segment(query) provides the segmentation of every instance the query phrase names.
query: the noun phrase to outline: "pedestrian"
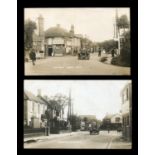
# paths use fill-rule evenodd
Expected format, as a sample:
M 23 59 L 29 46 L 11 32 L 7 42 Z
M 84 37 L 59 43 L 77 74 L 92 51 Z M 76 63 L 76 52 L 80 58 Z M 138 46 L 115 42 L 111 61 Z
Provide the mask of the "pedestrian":
M 32 61 L 33 67 L 35 64 L 36 58 L 36 54 L 33 48 L 30 52 L 29 56 Z
M 113 58 L 115 54 L 115 49 L 114 47 L 111 51 L 111 54 Z
M 99 48 L 98 51 L 98 55 L 100 58 L 101 54 L 101 48 Z
M 71 122 L 68 122 L 67 127 L 70 133 L 70 137 L 71 136 L 72 128 L 71 124 L 69 123 Z

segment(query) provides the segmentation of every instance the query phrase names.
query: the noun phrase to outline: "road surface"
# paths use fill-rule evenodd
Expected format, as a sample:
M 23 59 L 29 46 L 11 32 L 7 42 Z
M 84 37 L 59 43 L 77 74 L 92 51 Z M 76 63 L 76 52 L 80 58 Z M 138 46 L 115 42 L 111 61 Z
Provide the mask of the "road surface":
M 100 134 L 98 135 L 90 135 L 88 131 L 81 132 L 80 130 L 80 132 L 72 133 L 68 135 L 65 136 L 63 135 L 56 138 L 52 138 L 52 135 L 51 138 L 35 142 L 31 143 L 26 143 L 24 144 L 24 148 L 41 148 L 39 149 L 46 148 L 52 148 L 67 149 L 65 148 L 72 149 L 131 149 L 131 143 L 123 141 L 121 138 L 121 133 L 117 133 L 116 131 L 112 131 L 109 133 L 106 131 L 100 131 Z
M 52 57 L 48 57 L 44 59 L 37 60 L 35 66 L 33 66 L 31 62 L 25 62 L 25 75 L 130 75 L 130 67 L 125 67 L 117 66 L 109 64 L 105 64 L 99 61 L 100 59 L 101 58 L 97 56 L 97 53 L 93 54 L 91 54 L 90 59 L 91 60 L 79 60 L 78 61 L 77 56 L 62 56 Z

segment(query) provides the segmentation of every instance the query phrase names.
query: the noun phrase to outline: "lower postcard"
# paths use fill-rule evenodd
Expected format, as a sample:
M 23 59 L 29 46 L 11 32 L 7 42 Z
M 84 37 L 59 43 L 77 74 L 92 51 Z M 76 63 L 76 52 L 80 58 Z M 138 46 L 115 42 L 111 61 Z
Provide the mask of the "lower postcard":
M 24 97 L 23 95 L 24 117 L 23 121 L 24 127 L 23 144 L 25 149 L 95 149 L 132 149 L 132 80 L 24 80 Z

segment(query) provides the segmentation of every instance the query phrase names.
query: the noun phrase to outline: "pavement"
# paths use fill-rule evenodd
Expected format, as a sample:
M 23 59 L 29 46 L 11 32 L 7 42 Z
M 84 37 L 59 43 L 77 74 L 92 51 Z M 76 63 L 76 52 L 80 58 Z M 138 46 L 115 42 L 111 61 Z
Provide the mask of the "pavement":
M 88 131 L 80 131 L 76 132 L 68 133 L 57 134 L 53 134 L 49 136 L 37 137 L 36 137 L 32 139 L 37 141 L 31 141 L 30 143 L 25 141 L 27 139 L 24 139 L 25 143 L 24 144 L 24 148 L 31 148 L 31 149 L 35 148 L 44 149 L 50 148 L 57 149 L 55 148 L 64 149 L 106 149 L 131 149 L 132 147 L 132 146 L 131 142 L 124 141 L 121 136 L 122 134 L 115 131 L 110 131 L 110 133 L 109 133 L 106 131 L 100 131 L 100 134 L 98 135 L 90 135 Z
M 77 56 L 62 56 L 48 57 L 44 59 L 37 59 L 35 67 L 34 65 L 33 67 L 32 62 L 25 62 L 25 75 L 130 75 L 130 67 L 126 67 L 111 65 L 110 62 L 111 60 L 110 55 L 104 54 L 103 53 L 99 58 L 97 53 L 94 53 L 90 55 L 90 60 L 78 60 Z M 101 57 L 107 57 L 108 55 L 108 61 L 105 63 L 100 62 Z
M 111 62 L 112 58 L 111 54 L 106 54 L 106 56 L 104 56 L 108 59 L 104 62 L 104 64 L 108 64 L 111 65 Z
M 28 143 L 40 141 L 45 140 L 51 139 L 60 138 L 67 136 L 75 135 L 79 133 L 80 132 L 68 132 L 70 133 L 65 133 L 55 134 L 51 134 L 48 136 L 38 136 L 32 137 L 24 138 L 24 143 Z

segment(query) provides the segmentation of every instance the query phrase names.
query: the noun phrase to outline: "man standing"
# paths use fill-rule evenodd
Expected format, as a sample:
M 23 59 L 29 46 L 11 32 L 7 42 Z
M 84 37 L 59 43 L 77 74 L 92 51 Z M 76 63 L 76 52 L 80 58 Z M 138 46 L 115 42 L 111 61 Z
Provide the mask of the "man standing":
M 99 48 L 98 53 L 99 58 L 101 55 L 101 48 Z
M 34 50 L 32 49 L 29 55 L 30 59 L 32 60 L 32 64 L 35 65 L 36 58 L 36 54 Z
M 112 59 L 114 57 L 115 53 L 115 49 L 114 47 L 111 51 Z

